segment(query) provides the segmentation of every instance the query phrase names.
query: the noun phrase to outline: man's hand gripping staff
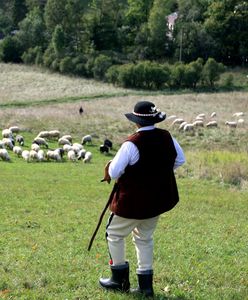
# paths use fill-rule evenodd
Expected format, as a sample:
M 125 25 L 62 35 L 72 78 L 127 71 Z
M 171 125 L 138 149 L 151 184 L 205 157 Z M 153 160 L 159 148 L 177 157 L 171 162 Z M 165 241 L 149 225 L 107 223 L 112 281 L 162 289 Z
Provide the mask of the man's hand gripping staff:
M 105 166 L 104 173 L 104 178 L 100 181 L 102 182 L 107 181 L 108 184 L 110 184 L 111 180 L 111 178 L 108 171 L 109 170 L 109 166 L 112 161 L 111 159 Z

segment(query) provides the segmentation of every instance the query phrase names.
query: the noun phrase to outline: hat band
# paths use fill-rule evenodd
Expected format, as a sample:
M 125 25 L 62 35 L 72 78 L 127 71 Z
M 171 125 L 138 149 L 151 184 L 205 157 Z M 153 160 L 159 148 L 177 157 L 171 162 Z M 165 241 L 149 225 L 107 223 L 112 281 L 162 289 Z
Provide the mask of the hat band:
M 151 114 L 142 114 L 134 112 L 133 113 L 134 115 L 144 117 L 151 117 L 152 116 L 153 117 L 157 115 L 158 113 L 158 112 Z

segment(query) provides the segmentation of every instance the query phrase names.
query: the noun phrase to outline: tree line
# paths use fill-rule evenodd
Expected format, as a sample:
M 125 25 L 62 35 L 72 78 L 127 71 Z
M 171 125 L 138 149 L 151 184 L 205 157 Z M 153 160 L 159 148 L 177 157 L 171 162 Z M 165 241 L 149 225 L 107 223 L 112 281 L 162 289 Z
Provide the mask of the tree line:
M 198 84 L 213 86 L 220 73 L 224 71 L 224 65 L 234 66 L 239 65 L 246 66 L 248 61 L 248 1 L 225 0 L 104 0 L 0 0 L 0 60 L 7 62 L 20 62 L 44 66 L 55 71 L 109 81 L 115 84 L 130 87 L 156 89 L 166 86 L 173 87 L 188 87 L 195 88 Z M 174 16 L 174 23 L 170 20 L 170 16 Z

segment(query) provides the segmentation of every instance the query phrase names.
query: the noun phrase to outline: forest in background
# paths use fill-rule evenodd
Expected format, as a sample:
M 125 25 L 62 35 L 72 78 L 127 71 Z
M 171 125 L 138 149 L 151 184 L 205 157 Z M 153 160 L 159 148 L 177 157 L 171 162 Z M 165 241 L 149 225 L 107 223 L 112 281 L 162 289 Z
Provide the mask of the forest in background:
M 82 76 L 110 82 L 120 86 L 151 89 L 160 89 L 166 86 L 172 88 L 207 86 L 213 87 L 219 76 L 225 70 L 225 66 L 237 66 L 246 67 L 248 62 L 248 1 L 222 0 L 217 1 L 207 0 L 86 0 L 14 0 L 6 1 L 0 0 L 0 60 L 4 62 L 22 62 L 44 66 L 54 71 Z M 232 77 L 227 80 L 231 85 Z

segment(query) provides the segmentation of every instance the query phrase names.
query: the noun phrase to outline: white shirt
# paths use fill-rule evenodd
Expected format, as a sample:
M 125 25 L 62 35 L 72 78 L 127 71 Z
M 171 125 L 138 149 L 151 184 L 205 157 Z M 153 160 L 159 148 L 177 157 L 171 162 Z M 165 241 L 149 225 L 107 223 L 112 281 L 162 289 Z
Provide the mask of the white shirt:
M 110 164 L 109 169 L 109 174 L 112 179 L 116 179 L 120 177 L 125 171 L 125 168 L 129 165 L 133 165 L 138 161 L 139 157 L 139 151 L 136 145 L 129 141 L 127 141 L 123 143 Z M 173 141 L 177 154 L 174 165 L 174 169 L 178 168 L 180 166 L 184 163 L 185 163 L 185 157 L 182 149 L 176 140 L 172 137 Z M 155 128 L 154 124 L 150 126 L 142 127 L 137 130 L 137 132 L 142 131 L 155 129 Z

